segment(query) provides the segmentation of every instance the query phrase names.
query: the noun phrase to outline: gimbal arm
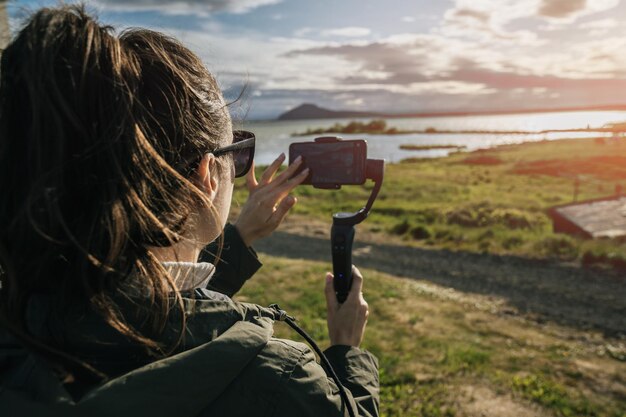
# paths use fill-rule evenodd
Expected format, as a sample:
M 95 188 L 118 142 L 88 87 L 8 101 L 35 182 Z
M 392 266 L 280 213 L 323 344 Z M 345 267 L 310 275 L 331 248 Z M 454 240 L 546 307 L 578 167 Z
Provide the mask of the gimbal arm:
M 333 214 L 333 223 L 331 229 L 331 245 L 334 279 L 334 288 L 336 293 L 337 299 L 340 303 L 344 302 L 350 290 L 352 282 L 352 247 L 355 234 L 355 230 L 354 226 L 366 219 L 381 188 L 384 175 L 384 160 L 368 159 L 366 169 L 366 178 L 374 180 L 374 185 L 366 206 L 354 213 L 341 212 Z

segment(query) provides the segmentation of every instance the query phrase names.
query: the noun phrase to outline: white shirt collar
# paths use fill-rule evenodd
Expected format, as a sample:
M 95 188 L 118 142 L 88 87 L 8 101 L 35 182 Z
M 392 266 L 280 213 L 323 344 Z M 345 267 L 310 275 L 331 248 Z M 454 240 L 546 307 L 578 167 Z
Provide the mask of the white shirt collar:
M 181 290 L 190 290 L 196 288 L 206 288 L 206 287 L 215 271 L 215 267 L 212 263 L 202 262 L 195 263 L 193 262 L 162 262 L 164 267 L 174 280 L 177 286 Z

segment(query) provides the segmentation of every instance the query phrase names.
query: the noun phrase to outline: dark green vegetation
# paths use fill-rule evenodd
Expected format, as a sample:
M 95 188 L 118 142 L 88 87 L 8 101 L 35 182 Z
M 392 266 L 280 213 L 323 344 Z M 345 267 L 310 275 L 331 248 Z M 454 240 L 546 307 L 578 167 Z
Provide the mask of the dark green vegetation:
M 386 416 L 457 416 L 500 415 L 526 417 L 563 416 L 624 417 L 626 413 L 626 362 L 609 354 L 609 348 L 599 334 L 543 324 L 505 314 L 483 297 L 461 295 L 436 286 L 364 269 L 366 298 L 370 306 L 371 313 L 363 347 L 376 354 L 380 362 L 381 394 L 381 415 Z M 326 310 L 323 291 L 325 270 L 330 266 L 323 263 L 262 256 L 265 266 L 244 288 L 238 299 L 266 305 L 277 301 L 325 348 L 328 344 L 325 316 Z M 299 337 L 284 324 L 276 323 L 277 336 L 294 339 Z
M 413 131 L 402 131 L 392 127 L 388 128 L 385 120 L 381 119 L 376 119 L 366 123 L 357 121 L 353 121 L 345 125 L 336 123 L 329 128 L 308 129 L 304 132 L 291 134 L 294 136 L 316 135 L 320 134 L 335 133 L 339 134 L 343 133 L 348 134 L 356 134 L 360 133 L 373 134 L 388 134 L 386 135 L 394 134 L 413 133 Z
M 408 245 L 513 255 L 537 258 L 555 258 L 605 267 L 620 267 L 626 259 L 626 243 L 616 240 L 591 241 L 553 233 L 551 222 L 545 211 L 552 206 L 572 202 L 578 181 L 577 199 L 581 200 L 609 196 L 620 186 L 626 191 L 626 139 L 605 141 L 578 139 L 505 146 L 490 150 L 456 154 L 440 159 L 414 159 L 387 165 L 384 186 L 368 220 L 361 226 L 383 235 L 380 239 L 398 239 Z M 366 203 L 371 185 L 347 186 L 338 191 L 318 190 L 308 187 L 301 187 L 295 191 L 299 201 L 293 212 L 327 221 L 333 212 L 356 210 Z M 237 188 L 236 200 L 245 201 L 245 190 L 241 186 Z

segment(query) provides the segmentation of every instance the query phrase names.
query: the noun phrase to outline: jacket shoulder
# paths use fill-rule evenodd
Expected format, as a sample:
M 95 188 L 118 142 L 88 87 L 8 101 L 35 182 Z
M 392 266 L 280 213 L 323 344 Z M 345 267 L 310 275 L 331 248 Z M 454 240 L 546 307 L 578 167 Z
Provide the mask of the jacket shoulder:
M 285 386 L 289 384 L 293 372 L 297 370 L 305 357 L 314 358 L 313 352 L 305 344 L 288 340 L 276 338 L 270 338 L 265 346 L 228 387 L 211 405 L 201 416 L 220 415 L 241 416 L 258 415 L 263 416 L 272 415 L 282 401 L 285 390 Z M 326 378 L 323 370 L 319 366 L 319 377 Z

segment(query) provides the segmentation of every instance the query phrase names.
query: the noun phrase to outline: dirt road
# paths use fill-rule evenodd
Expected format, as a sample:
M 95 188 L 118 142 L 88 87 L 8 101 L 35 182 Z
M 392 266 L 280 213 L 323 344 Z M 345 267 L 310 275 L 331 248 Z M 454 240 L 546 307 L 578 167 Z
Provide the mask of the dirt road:
M 378 243 L 374 241 L 375 235 L 357 232 L 353 261 L 357 265 L 389 273 L 398 276 L 428 281 L 463 292 L 498 297 L 506 300 L 505 313 L 524 315 L 540 322 L 546 320 L 582 329 L 599 329 L 608 337 L 626 338 L 626 277 L 611 273 L 583 268 L 552 261 L 531 260 L 518 257 L 424 249 L 395 244 Z M 258 251 L 276 256 L 324 261 L 330 262 L 330 246 L 327 233 L 321 225 L 307 225 L 292 221 L 284 229 L 255 244 Z

